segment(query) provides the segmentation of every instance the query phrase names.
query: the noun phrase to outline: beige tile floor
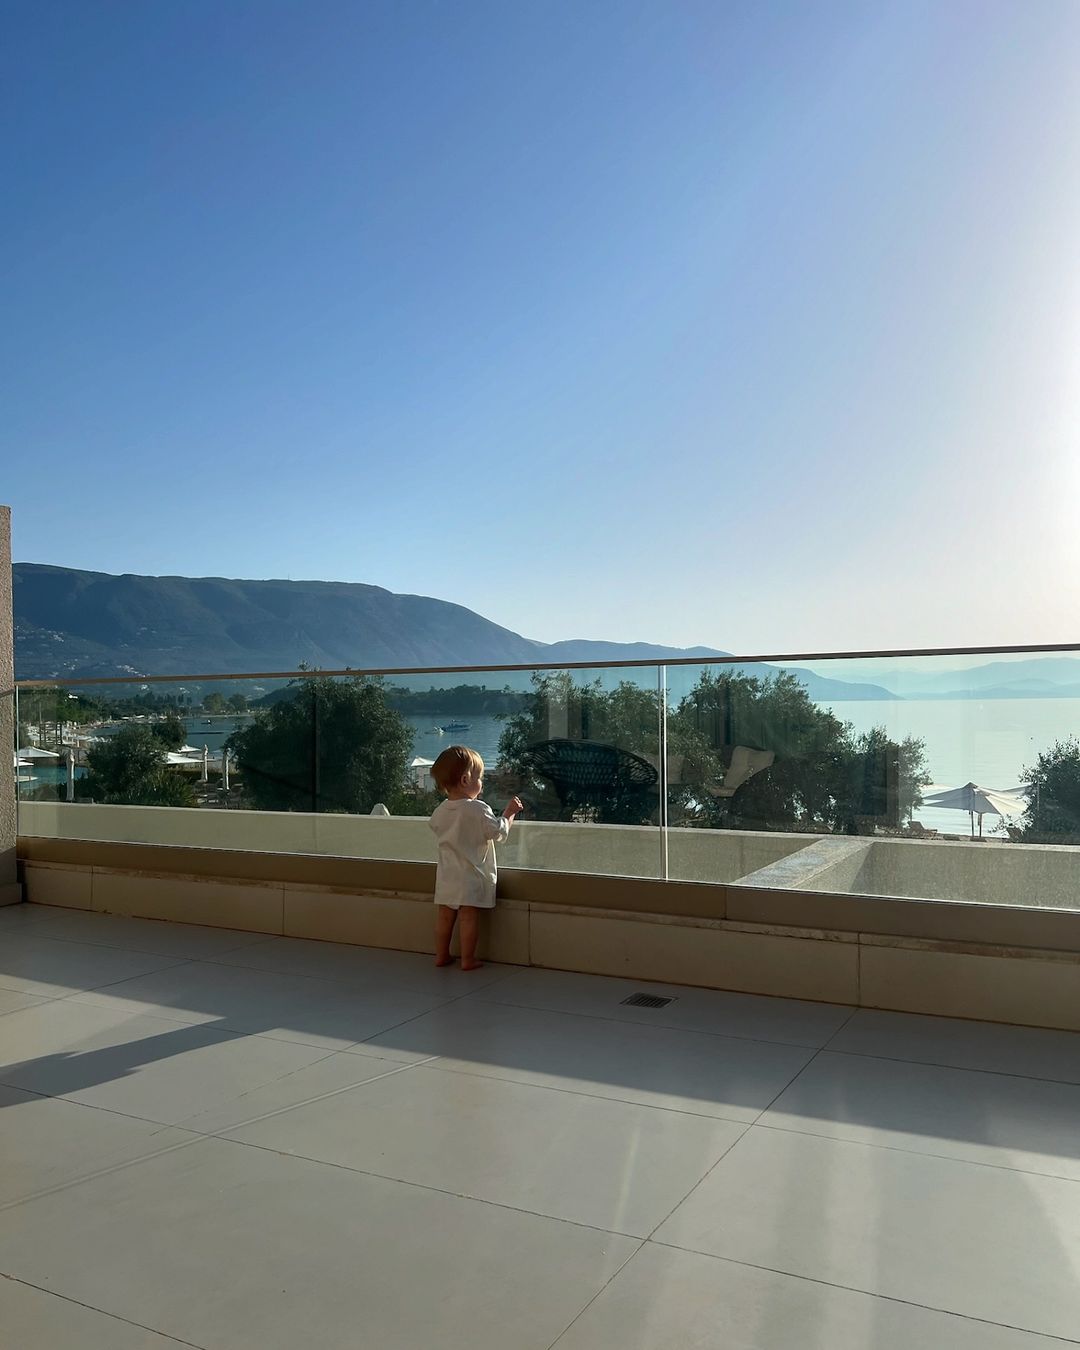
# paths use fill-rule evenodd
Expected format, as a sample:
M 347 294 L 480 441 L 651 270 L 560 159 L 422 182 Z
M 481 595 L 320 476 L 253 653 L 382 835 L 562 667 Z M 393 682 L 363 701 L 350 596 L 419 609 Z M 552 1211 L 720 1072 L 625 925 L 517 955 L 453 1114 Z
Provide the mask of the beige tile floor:
M 26 1350 L 297 1350 L 459 1350 L 1046 1350 L 1080 1344 L 1080 1036 L 667 987 L 675 1002 L 651 1013 L 621 1003 L 639 984 L 491 965 L 475 980 L 412 955 L 25 906 L 0 912 L 0 1345 Z

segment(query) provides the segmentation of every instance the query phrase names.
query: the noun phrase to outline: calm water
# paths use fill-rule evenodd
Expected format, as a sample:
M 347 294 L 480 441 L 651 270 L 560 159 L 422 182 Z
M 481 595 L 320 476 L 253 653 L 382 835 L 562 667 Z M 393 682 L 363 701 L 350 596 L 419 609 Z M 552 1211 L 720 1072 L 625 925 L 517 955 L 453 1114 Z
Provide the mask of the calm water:
M 414 731 L 413 756 L 434 760 L 443 749 L 452 744 L 465 744 L 477 751 L 484 760 L 486 765 L 493 767 L 497 761 L 499 740 L 505 726 L 504 722 L 493 717 L 475 716 L 455 718 L 450 714 L 426 714 L 421 716 L 407 716 L 406 720 Z M 433 729 L 452 720 L 459 720 L 468 724 L 468 730 L 445 733 L 436 733 Z
M 860 733 L 881 725 L 895 741 L 911 735 L 925 740 L 929 772 L 935 785 L 953 787 L 971 781 L 997 789 L 1016 787 L 1025 768 L 1058 739 L 1080 733 L 1080 698 L 1005 699 L 999 700 L 913 700 L 832 703 L 834 713 Z M 413 755 L 433 760 L 444 747 L 459 741 L 476 749 L 490 766 L 497 762 L 499 740 L 506 723 L 493 717 L 463 716 L 469 730 L 441 734 L 433 729 L 454 719 L 454 713 L 428 714 L 406 717 L 413 731 Z M 205 744 L 213 754 L 219 752 L 225 739 L 249 719 L 229 715 L 210 718 L 201 715 L 184 719 L 188 744 L 201 750 Z M 966 833 L 970 826 L 966 813 L 924 808 L 916 815 L 927 827 L 951 833 Z M 61 771 L 49 767 L 34 769 L 35 785 L 59 779 Z M 986 830 L 998 822 L 990 816 L 983 822 Z M 120 724 L 101 729 L 106 735 L 116 731 Z
M 1033 699 L 872 701 L 833 703 L 833 712 L 860 732 L 882 725 L 894 741 L 911 734 L 925 740 L 928 769 L 936 786 L 953 787 L 973 781 L 982 786 L 1000 789 L 1018 786 L 1024 767 L 1034 764 L 1039 753 L 1050 748 L 1057 739 L 1080 733 L 1080 700 L 1069 698 Z M 966 813 L 924 807 L 915 815 L 926 827 L 954 833 L 968 833 L 971 824 Z M 984 831 L 998 823 L 995 817 L 984 818 Z

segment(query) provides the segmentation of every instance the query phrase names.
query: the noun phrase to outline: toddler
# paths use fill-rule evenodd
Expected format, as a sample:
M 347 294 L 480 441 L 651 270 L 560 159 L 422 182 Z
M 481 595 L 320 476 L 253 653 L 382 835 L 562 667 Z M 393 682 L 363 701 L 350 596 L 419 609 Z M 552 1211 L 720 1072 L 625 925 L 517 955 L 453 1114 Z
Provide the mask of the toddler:
M 514 817 L 523 809 L 521 800 L 514 796 L 498 818 L 488 805 L 479 799 L 483 786 L 484 763 L 478 752 L 457 744 L 445 749 L 429 770 L 436 786 L 447 798 L 433 813 L 429 824 L 439 843 L 435 893 L 436 915 L 435 938 L 437 967 L 451 964 L 450 946 L 455 922 L 460 918 L 461 969 L 468 971 L 482 967 L 476 956 L 479 910 L 494 908 L 497 876 L 495 844 L 506 840 Z

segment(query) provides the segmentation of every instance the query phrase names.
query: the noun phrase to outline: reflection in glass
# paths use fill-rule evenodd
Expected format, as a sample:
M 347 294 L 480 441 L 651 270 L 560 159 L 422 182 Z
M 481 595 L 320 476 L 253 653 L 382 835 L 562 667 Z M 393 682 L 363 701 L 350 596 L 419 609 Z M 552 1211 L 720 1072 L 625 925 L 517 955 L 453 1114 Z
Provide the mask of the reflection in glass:
M 1011 904 L 1072 904 L 1080 830 L 1080 661 L 1075 657 L 1003 652 L 999 657 L 833 658 L 783 667 L 737 660 L 656 666 L 443 673 L 380 678 L 300 672 L 292 679 L 237 678 L 19 687 L 16 691 L 15 767 L 22 833 L 429 862 L 434 854 L 426 820 L 438 801 L 427 771 L 442 748 L 457 741 L 477 749 L 487 764 L 485 797 L 497 812 L 513 794 L 525 799 L 526 813 L 503 851 L 503 866 Z M 181 807 L 187 810 L 132 812 L 133 807 Z

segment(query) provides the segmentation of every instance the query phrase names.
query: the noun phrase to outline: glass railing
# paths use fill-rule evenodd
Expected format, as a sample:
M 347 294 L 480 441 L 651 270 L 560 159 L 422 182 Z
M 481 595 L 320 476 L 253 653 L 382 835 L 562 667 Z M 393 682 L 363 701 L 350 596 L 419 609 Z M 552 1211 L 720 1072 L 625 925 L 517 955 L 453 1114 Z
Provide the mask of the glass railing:
M 515 794 L 527 809 L 500 852 L 503 867 L 843 893 L 1063 908 L 1080 906 L 1080 648 L 608 665 L 370 674 L 298 672 L 293 677 L 187 677 L 120 682 L 21 683 L 17 689 L 19 830 L 29 835 L 420 861 L 435 859 L 426 818 L 438 802 L 429 769 L 442 748 L 459 741 L 479 751 L 487 766 L 485 797 L 497 811 Z

